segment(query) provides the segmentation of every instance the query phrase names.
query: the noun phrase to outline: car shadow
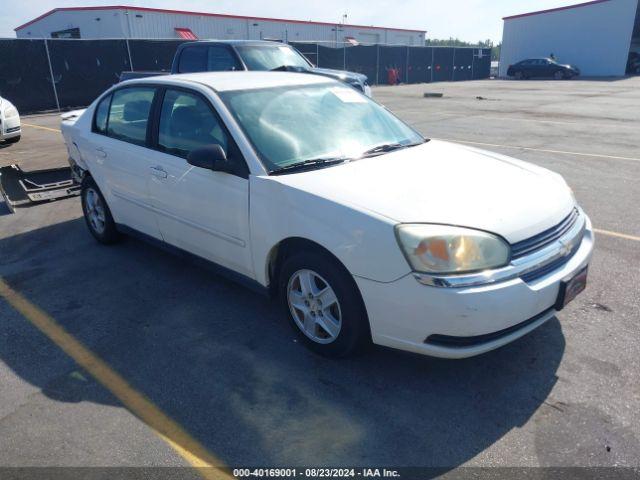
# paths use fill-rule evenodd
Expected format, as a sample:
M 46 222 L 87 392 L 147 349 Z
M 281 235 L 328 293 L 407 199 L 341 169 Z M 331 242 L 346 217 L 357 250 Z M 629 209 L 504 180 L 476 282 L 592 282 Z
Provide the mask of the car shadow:
M 80 218 L 0 240 L 0 277 L 49 315 L 229 465 L 292 466 L 368 466 L 375 465 L 453 468 L 471 460 L 510 431 L 526 423 L 551 392 L 566 344 L 559 323 L 555 318 L 522 339 L 496 351 L 471 359 L 452 361 L 423 357 L 375 347 L 359 357 L 337 360 L 324 359 L 306 350 L 297 340 L 279 307 L 273 302 L 182 259 L 131 238 L 109 248 L 95 243 Z M 0 338 L 0 359 L 20 377 L 57 401 L 121 405 L 102 388 L 86 388 L 67 374 L 79 368 L 24 318 L 5 314 L 7 335 Z M 0 314 L 11 309 L 0 298 Z

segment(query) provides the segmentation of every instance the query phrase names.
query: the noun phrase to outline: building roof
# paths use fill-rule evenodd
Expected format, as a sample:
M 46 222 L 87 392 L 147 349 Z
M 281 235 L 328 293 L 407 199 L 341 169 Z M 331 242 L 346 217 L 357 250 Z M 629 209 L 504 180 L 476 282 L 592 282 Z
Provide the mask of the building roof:
M 189 15 L 248 20 L 268 21 L 331 26 L 340 25 L 348 27 L 387 30 L 411 32 L 416 33 L 426 33 L 426 30 L 421 30 L 361 25 L 311 21 L 276 18 L 248 16 L 187 11 L 154 8 L 117 5 L 115 6 L 75 7 L 67 7 L 55 8 L 45 13 L 26 23 L 15 28 L 14 31 L 20 30 L 54 13 L 61 11 L 82 11 L 105 10 L 121 10 L 142 11 L 160 13 Z
M 612 0 L 593 0 L 588 2 L 566 6 L 543 10 L 526 13 L 503 17 L 503 20 L 508 20 L 531 16 L 536 15 L 566 10 L 584 7 L 607 2 Z

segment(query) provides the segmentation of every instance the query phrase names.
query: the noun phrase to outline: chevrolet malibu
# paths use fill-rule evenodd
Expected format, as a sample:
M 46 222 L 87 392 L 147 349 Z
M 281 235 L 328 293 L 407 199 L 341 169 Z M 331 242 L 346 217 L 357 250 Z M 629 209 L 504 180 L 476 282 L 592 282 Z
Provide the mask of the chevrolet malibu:
M 372 343 L 433 356 L 459 358 L 479 354 L 511 342 L 543 324 L 584 289 L 593 245 L 593 227 L 562 177 L 548 170 L 508 157 L 460 145 L 426 139 L 379 104 L 351 88 L 328 78 L 295 73 L 224 72 L 190 74 L 142 79 L 121 83 L 104 93 L 78 119 L 62 122 L 74 175 L 82 184 L 82 206 L 89 231 L 100 243 L 114 243 L 124 233 L 136 235 L 206 261 L 221 272 L 280 299 L 295 330 L 311 349 L 328 356 L 344 356 Z

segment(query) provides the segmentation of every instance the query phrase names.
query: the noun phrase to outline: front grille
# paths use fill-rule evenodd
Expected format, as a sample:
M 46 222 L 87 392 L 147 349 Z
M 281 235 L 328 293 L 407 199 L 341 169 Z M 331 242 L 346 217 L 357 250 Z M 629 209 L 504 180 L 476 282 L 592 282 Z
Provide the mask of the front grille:
M 530 283 L 560 268 L 566 264 L 570 260 L 580 247 L 580 243 L 577 243 L 572 252 L 568 255 L 559 258 L 537 269 L 519 276 L 524 282 Z
M 17 131 L 20 130 L 20 126 L 16 126 L 18 127 L 7 128 L 6 131 L 6 133 L 12 133 Z
M 430 335 L 425 339 L 424 343 L 439 346 L 451 348 L 455 348 L 472 347 L 505 337 L 539 320 L 554 310 L 554 306 L 537 315 L 513 326 L 494 332 L 482 335 L 464 337 L 443 335 L 436 334 Z
M 571 213 L 558 224 L 534 236 L 516 243 L 511 246 L 512 252 L 512 259 L 516 259 L 522 257 L 540 249 L 554 242 L 568 232 L 573 226 L 580 216 L 578 211 L 575 207 Z

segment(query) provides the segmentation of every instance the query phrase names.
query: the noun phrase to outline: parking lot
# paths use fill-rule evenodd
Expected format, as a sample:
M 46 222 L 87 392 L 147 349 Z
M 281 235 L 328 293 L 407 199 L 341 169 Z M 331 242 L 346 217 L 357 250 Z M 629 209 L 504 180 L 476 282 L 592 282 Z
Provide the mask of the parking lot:
M 299 343 L 277 304 L 208 271 L 132 238 L 110 248 L 99 245 L 86 230 L 78 198 L 37 205 L 0 217 L 0 466 L 351 466 L 429 467 L 640 466 L 640 138 L 640 77 L 612 81 L 481 81 L 373 88 L 375 98 L 428 137 L 460 142 L 513 156 L 562 173 L 596 227 L 596 247 L 587 290 L 551 321 L 512 344 L 476 358 L 452 361 L 421 357 L 376 347 L 356 358 L 330 360 L 316 356 Z M 18 162 L 25 171 L 67 164 L 57 114 L 23 117 L 23 141 L 0 149 L 0 166 Z M 433 181 L 449 183 L 455 195 L 456 178 L 425 179 L 425 189 Z M 423 92 L 442 92 L 444 98 L 423 98 Z

